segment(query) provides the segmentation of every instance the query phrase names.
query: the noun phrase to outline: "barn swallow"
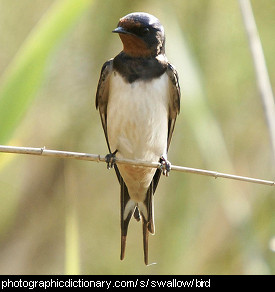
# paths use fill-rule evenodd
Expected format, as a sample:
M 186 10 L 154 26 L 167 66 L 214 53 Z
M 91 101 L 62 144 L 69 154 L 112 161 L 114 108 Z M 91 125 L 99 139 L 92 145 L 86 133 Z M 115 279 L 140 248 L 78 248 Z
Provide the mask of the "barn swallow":
M 104 63 L 101 72 L 96 95 L 96 107 L 99 111 L 109 153 L 106 157 L 109 166 L 114 166 L 121 189 L 121 260 L 124 258 L 128 225 L 132 215 L 139 221 L 142 217 L 143 235 L 144 261 L 148 266 L 148 240 L 149 232 L 155 234 L 154 221 L 153 197 L 162 173 L 168 175 L 171 166 L 167 158 L 167 154 L 175 124 L 180 108 L 180 90 L 177 71 L 168 61 L 165 55 L 165 39 L 164 28 L 155 16 L 140 12 L 129 14 L 120 19 L 118 24 L 112 33 L 118 33 L 123 45 L 123 50 L 114 58 Z M 161 167 L 158 169 L 154 169 L 115 163 L 115 157 L 120 158 L 155 162 L 159 160 Z

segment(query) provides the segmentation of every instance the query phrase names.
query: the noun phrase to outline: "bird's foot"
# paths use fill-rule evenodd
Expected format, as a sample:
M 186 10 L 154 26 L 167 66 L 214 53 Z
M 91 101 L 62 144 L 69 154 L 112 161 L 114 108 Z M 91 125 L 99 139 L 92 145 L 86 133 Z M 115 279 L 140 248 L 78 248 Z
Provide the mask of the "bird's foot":
M 105 156 L 105 160 L 107 164 L 107 169 L 109 169 L 113 168 L 116 162 L 116 156 L 115 156 L 118 150 L 117 150 L 112 153 L 108 154 Z
M 163 154 L 162 156 L 161 156 L 159 161 L 161 165 L 160 166 L 160 170 L 161 170 L 163 175 L 168 176 L 169 176 L 169 175 L 171 168 L 171 164 Z

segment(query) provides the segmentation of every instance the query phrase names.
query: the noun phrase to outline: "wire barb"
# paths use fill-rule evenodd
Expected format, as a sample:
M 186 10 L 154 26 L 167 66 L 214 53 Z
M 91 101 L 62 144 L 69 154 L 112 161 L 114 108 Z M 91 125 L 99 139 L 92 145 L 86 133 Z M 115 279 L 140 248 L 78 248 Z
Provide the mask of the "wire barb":
M 26 154 L 35 155 L 48 156 L 60 158 L 68 158 L 80 160 L 84 160 L 98 162 L 106 162 L 105 157 L 97 154 L 91 154 L 76 152 L 72 152 L 56 150 L 50 150 L 45 147 L 39 148 L 26 147 L 8 146 L 0 145 L 0 152 L 5 153 Z M 275 186 L 275 181 L 264 180 L 255 178 L 240 176 L 212 171 L 200 169 L 185 167 L 181 166 L 171 165 L 171 170 L 176 171 L 201 175 L 210 176 L 214 177 L 215 179 L 220 178 L 230 179 L 235 180 L 243 181 L 251 183 L 260 184 L 271 186 Z M 153 168 L 160 168 L 160 162 L 137 161 L 126 159 L 116 158 L 116 164 L 126 164 L 135 166 L 139 166 Z

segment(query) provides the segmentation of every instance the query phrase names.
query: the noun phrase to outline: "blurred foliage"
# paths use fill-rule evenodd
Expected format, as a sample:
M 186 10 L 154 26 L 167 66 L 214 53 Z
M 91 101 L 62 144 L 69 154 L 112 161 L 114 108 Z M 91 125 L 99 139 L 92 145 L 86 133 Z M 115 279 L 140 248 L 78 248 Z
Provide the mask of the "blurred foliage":
M 31 0 L 14 1 L 0 0 L 0 132 L 1 142 L 19 146 L 27 146 L 105 154 L 107 149 L 99 117 L 94 105 L 95 92 L 102 64 L 121 50 L 120 38 L 110 33 L 121 17 L 133 11 L 144 11 L 159 17 L 166 30 L 166 54 L 179 72 L 182 95 L 182 106 L 169 153 L 169 160 L 175 164 L 273 180 L 275 172 L 264 114 L 256 85 L 252 62 L 237 1 L 200 0 L 142 1 L 111 0 L 97 1 L 81 0 L 74 8 L 73 1 Z M 20 155 L 0 154 L 0 274 L 58 274 L 71 273 L 94 274 L 275 274 L 275 255 L 269 245 L 275 237 L 274 188 L 174 172 L 168 179 L 162 178 L 155 196 L 156 235 L 150 237 L 149 260 L 158 264 L 144 267 L 142 252 L 141 225 L 133 220 L 130 224 L 125 261 L 119 261 L 120 238 L 119 221 L 119 188 L 114 171 L 107 171 L 104 164 Z M 261 38 L 272 85 L 275 81 L 274 3 L 267 0 L 259 1 L 253 0 L 252 5 Z
M 86 8 L 90 1 L 84 0 L 76 2 L 72 0 L 70 1 L 57 1 L 41 19 L 41 20 L 34 28 L 24 42 L 11 63 L 4 73 L 0 94 L 0 124 L 5 126 L 1 127 L 0 138 L 1 143 L 4 143 L 12 134 L 14 130 L 25 111 L 29 106 L 30 101 L 34 97 L 37 90 L 40 86 L 41 82 L 48 58 L 51 52 L 59 42 L 62 36 L 70 26 L 75 18 Z

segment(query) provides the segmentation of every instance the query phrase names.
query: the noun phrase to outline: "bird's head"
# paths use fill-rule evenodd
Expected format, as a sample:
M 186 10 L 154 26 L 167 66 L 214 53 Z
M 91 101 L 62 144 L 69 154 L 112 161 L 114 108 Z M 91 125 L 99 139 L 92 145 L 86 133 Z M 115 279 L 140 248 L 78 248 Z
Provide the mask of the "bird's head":
M 120 19 L 117 28 L 112 32 L 117 33 L 118 32 L 123 44 L 123 51 L 128 55 L 134 57 L 149 57 L 156 56 L 160 54 L 164 54 L 165 46 L 165 36 L 163 27 L 157 18 L 147 13 L 139 12 L 135 12 L 127 15 Z

